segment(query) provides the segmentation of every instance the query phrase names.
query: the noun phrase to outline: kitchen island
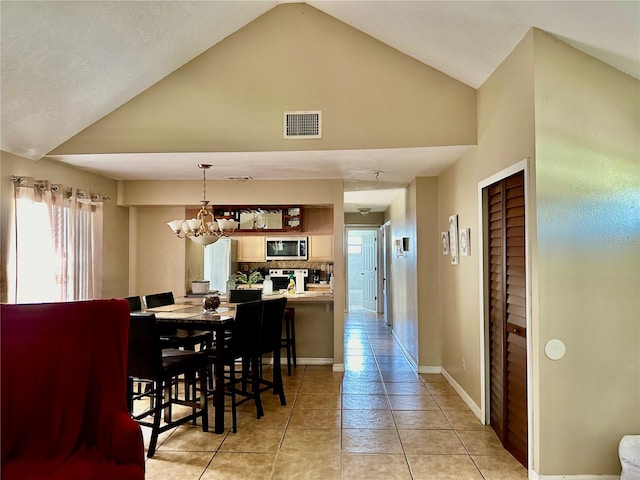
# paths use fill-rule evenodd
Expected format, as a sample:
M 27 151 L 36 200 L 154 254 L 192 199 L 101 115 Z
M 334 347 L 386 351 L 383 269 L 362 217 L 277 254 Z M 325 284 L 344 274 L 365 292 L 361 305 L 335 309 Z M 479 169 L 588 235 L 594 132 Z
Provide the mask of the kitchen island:
M 319 292 L 305 291 L 304 293 L 294 294 L 276 294 L 262 296 L 266 300 L 283 296 L 287 298 L 287 307 L 295 308 L 295 320 L 297 360 L 298 365 L 312 364 L 333 365 L 334 321 L 334 299 L 332 294 L 328 292 Z M 180 303 L 201 304 L 201 298 L 186 297 L 177 301 Z M 221 296 L 222 306 L 233 306 L 233 304 L 228 304 L 225 297 Z M 286 357 L 283 362 L 286 366 Z

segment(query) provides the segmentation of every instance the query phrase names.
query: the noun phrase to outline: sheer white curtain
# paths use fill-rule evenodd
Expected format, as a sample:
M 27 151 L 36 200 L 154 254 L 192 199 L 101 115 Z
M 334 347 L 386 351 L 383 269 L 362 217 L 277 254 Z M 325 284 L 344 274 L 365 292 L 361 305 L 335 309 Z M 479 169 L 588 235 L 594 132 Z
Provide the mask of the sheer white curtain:
M 22 303 L 80 300 L 101 297 L 102 237 L 102 202 L 93 202 L 91 193 L 81 190 L 65 190 L 62 185 L 51 184 L 46 181 L 34 181 L 29 178 L 22 177 L 15 180 L 15 243 L 13 251 L 15 302 Z M 92 196 L 98 201 L 100 196 Z

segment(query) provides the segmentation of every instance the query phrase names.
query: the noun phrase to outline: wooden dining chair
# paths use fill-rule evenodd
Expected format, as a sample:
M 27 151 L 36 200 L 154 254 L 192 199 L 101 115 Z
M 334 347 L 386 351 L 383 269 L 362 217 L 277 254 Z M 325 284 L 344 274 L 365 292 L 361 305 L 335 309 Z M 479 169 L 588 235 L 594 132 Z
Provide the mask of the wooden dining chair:
M 163 348 L 181 348 L 187 350 L 195 351 L 197 346 L 200 351 L 211 345 L 212 333 L 208 331 L 177 329 L 173 328 L 169 329 L 161 326 L 159 330 L 161 337 Z M 175 304 L 173 292 L 163 292 L 161 293 L 145 295 L 144 299 L 147 309 L 155 308 Z
M 262 296 L 262 289 L 231 289 L 229 292 L 229 303 L 239 303 L 253 301 L 257 300 L 261 300 Z
M 231 398 L 232 420 L 232 431 L 237 433 L 237 406 L 252 400 L 256 403 L 257 417 L 260 418 L 264 413 L 259 394 L 259 375 L 257 371 L 261 337 L 261 325 L 263 310 L 263 300 L 239 303 L 236 308 L 235 317 L 224 343 L 229 346 L 224 352 L 225 373 L 213 371 L 212 378 L 217 375 L 225 375 L 225 391 L 214 393 L 227 395 Z M 215 363 L 216 357 L 215 347 L 204 350 L 212 367 Z M 236 370 L 236 363 L 240 359 L 243 366 L 240 370 Z M 237 399 L 238 394 L 242 399 Z
M 285 348 L 287 359 L 287 368 L 288 376 L 291 376 L 291 367 L 297 368 L 296 340 L 295 329 L 295 308 L 291 307 L 286 307 L 284 317 L 284 323 L 285 331 L 281 341 L 281 348 Z
M 164 292 L 160 293 L 154 294 L 149 294 L 144 296 L 146 308 L 154 308 L 169 305 L 171 305 L 175 303 L 173 292 Z
M 132 313 L 130 318 L 129 331 L 127 373 L 129 378 L 127 384 L 129 408 L 133 418 L 141 425 L 152 429 L 147 455 L 150 459 L 154 455 L 159 434 L 182 424 L 201 418 L 203 431 L 208 431 L 207 383 L 208 359 L 199 353 L 190 351 L 174 349 L 162 349 L 157 321 L 154 314 L 144 313 Z M 171 388 L 179 375 L 199 379 L 200 387 L 199 398 L 189 398 L 186 389 L 184 399 L 171 392 Z M 170 409 L 174 403 L 191 407 L 191 413 L 174 420 Z M 133 383 L 140 380 L 150 382 L 151 388 L 139 393 L 133 391 Z M 149 398 L 149 407 L 141 412 L 134 413 L 134 401 Z M 160 426 L 161 416 L 166 408 L 169 413 L 164 417 L 165 424 Z M 151 420 L 145 419 L 152 416 Z
M 142 309 L 142 302 L 140 296 L 131 296 L 129 297 L 125 297 L 125 301 L 126 299 L 129 304 L 130 310 L 130 312 L 134 312 L 141 311 Z

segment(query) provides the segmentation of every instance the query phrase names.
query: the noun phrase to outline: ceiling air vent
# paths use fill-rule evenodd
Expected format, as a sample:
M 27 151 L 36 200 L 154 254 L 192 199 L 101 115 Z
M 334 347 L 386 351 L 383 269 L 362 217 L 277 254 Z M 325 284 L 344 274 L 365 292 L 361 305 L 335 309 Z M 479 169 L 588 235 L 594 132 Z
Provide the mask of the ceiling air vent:
M 284 112 L 284 139 L 313 139 L 322 138 L 321 131 L 321 111 L 297 111 L 293 112 Z
M 229 180 L 247 181 L 253 179 L 253 177 L 249 176 L 227 176 L 225 177 L 228 181 Z

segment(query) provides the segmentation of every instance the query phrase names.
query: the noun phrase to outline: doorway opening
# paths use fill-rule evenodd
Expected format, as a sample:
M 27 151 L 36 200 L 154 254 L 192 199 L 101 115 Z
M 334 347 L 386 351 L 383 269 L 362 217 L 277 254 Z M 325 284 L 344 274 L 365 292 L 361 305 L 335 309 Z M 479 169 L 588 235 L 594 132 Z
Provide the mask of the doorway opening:
M 364 309 L 377 312 L 378 308 L 377 249 L 378 232 L 377 227 L 372 229 L 358 228 L 347 228 L 347 302 L 348 310 Z

